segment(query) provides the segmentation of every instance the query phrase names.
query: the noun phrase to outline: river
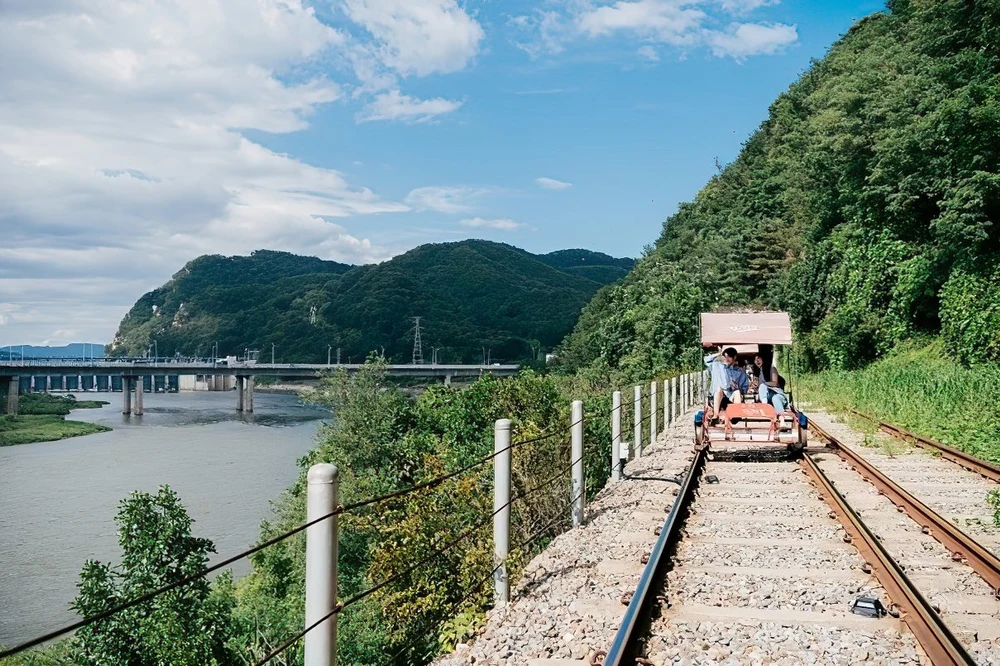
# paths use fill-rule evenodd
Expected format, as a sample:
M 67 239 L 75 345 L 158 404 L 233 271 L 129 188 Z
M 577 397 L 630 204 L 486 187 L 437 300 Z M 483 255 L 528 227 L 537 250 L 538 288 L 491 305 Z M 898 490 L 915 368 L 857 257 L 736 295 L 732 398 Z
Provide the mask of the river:
M 0 645 L 12 645 L 79 619 L 69 608 L 81 567 L 87 558 L 118 561 L 118 546 L 114 518 L 119 501 L 134 490 L 153 491 L 165 483 L 177 491 L 194 521 L 193 535 L 213 539 L 218 551 L 215 562 L 254 544 L 260 522 L 270 514 L 270 502 L 298 477 L 297 459 L 312 447 L 319 420 L 329 415 L 320 408 L 302 404 L 295 395 L 256 393 L 254 415 L 241 416 L 236 412 L 234 392 L 187 392 L 171 394 L 145 394 L 143 417 L 124 417 L 121 413 L 121 393 L 79 394 L 78 399 L 100 399 L 112 401 L 99 410 L 76 410 L 67 418 L 110 425 L 113 431 L 52 442 L 0 447 Z M 233 569 L 238 576 L 250 567 L 245 561 Z

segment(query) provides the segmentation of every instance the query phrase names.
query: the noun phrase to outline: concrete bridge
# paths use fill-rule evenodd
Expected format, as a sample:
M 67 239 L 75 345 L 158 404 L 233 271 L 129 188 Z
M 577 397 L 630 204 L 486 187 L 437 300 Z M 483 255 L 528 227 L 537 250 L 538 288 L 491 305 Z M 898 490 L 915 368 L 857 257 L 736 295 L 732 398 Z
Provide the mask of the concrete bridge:
M 60 358 L 56 359 L 26 359 L 22 361 L 0 361 L 0 386 L 7 394 L 7 413 L 17 414 L 18 396 L 21 392 L 61 390 L 85 390 L 89 385 L 95 390 L 103 388 L 123 391 L 123 414 L 143 414 L 142 397 L 146 380 L 154 391 L 159 381 L 165 390 L 170 390 L 170 377 L 190 375 L 235 378 L 238 411 L 252 412 L 256 376 L 274 377 L 285 380 L 315 378 L 319 373 L 340 370 L 352 374 L 363 368 L 365 364 L 275 364 L 226 360 L 118 359 L 91 360 Z M 472 365 L 460 364 L 399 364 L 387 366 L 387 375 L 394 377 L 441 379 L 448 386 L 453 379 L 475 378 L 485 374 L 512 376 L 518 372 L 520 366 L 512 364 Z M 38 378 L 42 378 L 43 385 L 39 386 Z

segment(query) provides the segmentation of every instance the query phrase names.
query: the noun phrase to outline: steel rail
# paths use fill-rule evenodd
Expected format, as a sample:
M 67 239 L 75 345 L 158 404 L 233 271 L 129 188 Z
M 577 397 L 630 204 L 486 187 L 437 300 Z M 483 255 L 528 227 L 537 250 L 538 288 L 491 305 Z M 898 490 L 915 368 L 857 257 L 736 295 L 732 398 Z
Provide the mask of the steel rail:
M 967 469 L 995 482 L 1000 483 L 1000 465 L 978 458 L 958 449 L 929 439 L 854 409 L 848 409 L 851 413 L 877 424 L 882 431 L 894 437 L 914 444 L 922 448 L 938 452 L 943 457 Z
M 827 440 L 836 453 L 846 460 L 884 495 L 950 551 L 956 561 L 964 561 L 983 578 L 996 594 L 1000 594 L 1000 559 L 947 519 L 937 513 L 879 470 L 868 460 L 842 443 L 813 422 L 808 425 L 820 437 Z
M 637 649 L 651 605 L 658 593 L 670 559 L 670 552 L 680 539 L 682 527 L 707 458 L 706 449 L 698 449 L 681 484 L 679 492 L 664 523 L 636 588 L 631 598 L 613 642 L 604 661 L 604 666 L 632 666 L 639 655 Z
M 977 664 L 891 556 L 846 501 L 819 467 L 811 455 L 807 454 L 799 461 L 803 469 L 816 483 L 822 495 L 850 536 L 851 541 L 871 567 L 874 574 L 890 599 L 900 609 L 900 617 L 914 635 L 934 666 L 966 666 Z

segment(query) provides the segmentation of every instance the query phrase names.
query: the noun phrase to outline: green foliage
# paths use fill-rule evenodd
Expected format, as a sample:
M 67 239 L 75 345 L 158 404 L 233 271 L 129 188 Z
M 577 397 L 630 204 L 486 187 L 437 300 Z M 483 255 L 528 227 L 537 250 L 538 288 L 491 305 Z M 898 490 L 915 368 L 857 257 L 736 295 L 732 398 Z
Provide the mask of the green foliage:
M 110 431 L 109 427 L 98 424 L 76 421 L 68 421 L 58 415 L 32 415 L 24 416 L 0 415 L 0 446 L 53 441 L 79 436 Z
M 230 616 L 233 603 L 232 580 L 227 574 L 219 578 L 214 586 L 204 579 L 199 579 L 80 629 L 72 639 L 74 663 L 90 665 L 173 666 L 193 666 L 235 664 L 234 655 L 226 645 L 230 635 Z M 191 536 L 192 521 L 173 490 L 163 485 L 155 495 L 136 491 L 121 502 L 116 520 L 122 554 L 119 566 L 88 560 L 84 566 L 78 585 L 79 593 L 72 606 L 81 616 L 89 617 L 195 573 L 204 568 L 214 547 L 211 541 Z
M 991 406 L 1000 404 L 1000 386 L 996 381 L 1000 368 L 995 362 L 965 369 L 945 355 L 939 343 L 921 348 L 904 347 L 864 369 L 852 372 L 831 370 L 803 377 L 795 386 L 798 398 L 820 403 L 841 411 L 852 408 L 988 460 L 1000 462 L 1000 413 Z
M 221 355 L 241 354 L 245 348 L 259 350 L 262 358 L 270 359 L 270 344 L 276 343 L 276 360 L 283 362 L 326 362 L 329 345 L 341 348 L 342 361 L 363 359 L 370 351 L 383 349 L 387 358 L 408 362 L 412 348 L 412 317 L 421 316 L 426 357 L 435 346 L 442 362 L 479 362 L 487 348 L 493 360 L 531 359 L 534 346 L 551 349 L 569 332 L 581 309 L 599 287 L 623 276 L 634 262 L 584 250 L 569 250 L 538 256 L 507 245 L 478 240 L 421 246 L 381 264 L 355 267 L 281 252 L 257 251 L 247 257 L 203 256 L 189 263 L 165 285 L 141 297 L 122 321 L 111 348 L 114 353 L 144 354 L 156 339 L 160 355 L 209 355 L 216 341 Z
M 300 460 L 302 474 L 277 505 L 277 519 L 262 528 L 262 540 L 300 524 L 304 515 L 305 470 L 316 462 L 332 462 L 340 471 L 342 501 L 347 503 L 404 489 L 470 465 L 493 453 L 494 421 L 511 417 L 514 441 L 529 440 L 551 431 L 559 435 L 516 446 L 512 453 L 512 494 L 524 496 L 512 506 L 512 547 L 535 537 L 523 550 L 514 549 L 510 563 L 513 578 L 531 553 L 564 528 L 569 519 L 569 396 L 589 396 L 585 407 L 591 415 L 607 411 L 607 387 L 597 379 L 544 377 L 527 369 L 515 378 L 501 380 L 485 376 L 462 390 L 436 384 L 414 399 L 409 399 L 386 381 L 383 360 L 374 358 L 356 375 L 337 372 L 325 377 L 312 399 L 329 406 L 336 417 L 320 431 L 318 447 Z M 342 613 L 340 628 L 342 664 L 423 663 L 479 625 L 491 600 L 493 468 L 488 462 L 443 483 L 342 516 L 340 531 L 340 596 L 346 599 L 384 580 L 399 578 Z M 254 571 L 239 583 L 235 614 L 239 644 L 247 646 L 243 657 L 251 661 L 301 627 L 304 568 L 303 539 L 298 535 L 254 555 Z M 608 476 L 608 418 L 604 415 L 587 421 L 587 484 L 593 494 Z M 277 663 L 294 664 L 302 660 L 298 645 Z M 455 541 L 440 554 L 430 556 Z
M 59 396 L 47 393 L 27 393 L 19 396 L 18 413 L 22 415 L 68 415 L 74 409 L 98 408 L 109 403 L 105 401 L 90 400 L 86 401 L 78 401 L 73 395 Z
M 942 333 L 948 350 L 965 363 L 1000 361 L 1000 279 L 995 260 L 1000 246 L 1000 62 L 1000 13 L 990 0 L 892 1 L 888 11 L 862 19 L 771 106 L 769 116 L 744 146 L 740 155 L 665 223 L 660 237 L 623 282 L 603 289 L 587 307 L 559 353 L 570 370 L 590 365 L 635 378 L 693 363 L 684 353 L 697 346 L 697 313 L 712 309 L 767 307 L 789 311 L 805 346 L 802 357 L 816 368 L 853 369 L 884 355 L 904 340 Z
M 994 511 L 994 524 L 1000 528 L 1000 489 L 992 489 L 987 496 L 987 501 Z

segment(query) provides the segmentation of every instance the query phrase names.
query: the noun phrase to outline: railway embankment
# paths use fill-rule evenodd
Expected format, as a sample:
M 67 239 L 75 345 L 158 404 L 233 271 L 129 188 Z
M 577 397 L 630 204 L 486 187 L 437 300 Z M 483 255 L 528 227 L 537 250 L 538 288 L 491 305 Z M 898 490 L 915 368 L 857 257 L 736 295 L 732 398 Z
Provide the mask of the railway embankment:
M 626 609 L 630 593 L 635 589 L 644 568 L 643 558 L 649 554 L 657 538 L 658 531 L 673 504 L 677 478 L 683 474 L 693 458 L 690 416 L 682 416 L 661 433 L 655 446 L 646 448 L 642 456 L 627 463 L 623 481 L 609 483 L 588 505 L 585 524 L 560 535 L 528 564 L 520 581 L 513 586 L 511 602 L 504 608 L 490 610 L 487 624 L 472 643 L 459 645 L 457 651 L 434 662 L 439 666 L 471 664 L 547 666 L 564 663 L 590 663 L 610 646 Z

